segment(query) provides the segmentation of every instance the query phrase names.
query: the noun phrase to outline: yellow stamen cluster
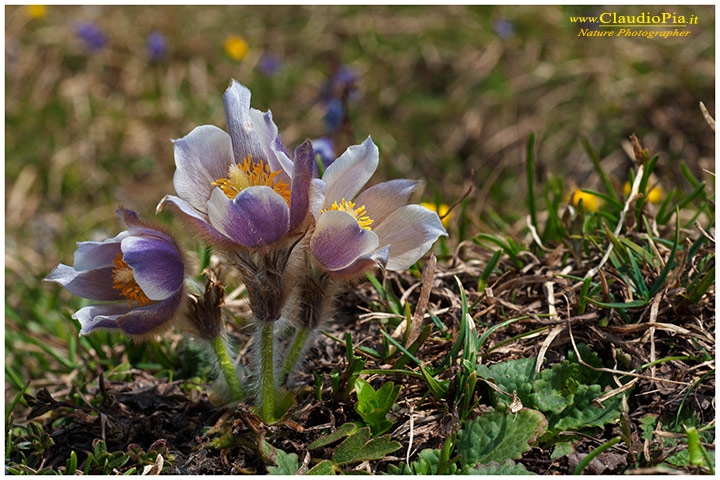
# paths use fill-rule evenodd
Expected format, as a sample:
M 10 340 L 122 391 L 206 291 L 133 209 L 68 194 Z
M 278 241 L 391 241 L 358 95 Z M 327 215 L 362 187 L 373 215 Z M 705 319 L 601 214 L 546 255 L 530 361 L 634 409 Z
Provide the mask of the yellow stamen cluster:
M 291 189 L 287 184 L 277 177 L 280 173 L 280 171 L 271 172 L 268 165 L 259 162 L 255 163 L 251 162 L 250 155 L 240 164 L 234 164 L 230 166 L 227 177 L 219 179 L 211 183 L 221 188 L 228 198 L 233 199 L 243 190 L 251 186 L 269 186 L 277 193 L 284 198 L 289 206 Z
M 370 226 L 373 222 L 366 213 L 364 205 L 356 209 L 354 203 L 350 201 L 346 201 L 343 197 L 339 205 L 336 200 L 330 208 L 322 210 L 321 213 L 331 210 L 335 210 L 347 212 L 357 220 L 360 227 L 367 230 L 371 230 Z
M 129 306 L 132 306 L 132 302 L 136 301 L 140 307 L 149 303 L 150 299 L 146 296 L 134 278 L 132 269 L 124 262 L 122 253 L 119 253 L 113 260 L 114 269 L 113 270 L 114 289 L 120 290 L 122 295 L 129 299 Z

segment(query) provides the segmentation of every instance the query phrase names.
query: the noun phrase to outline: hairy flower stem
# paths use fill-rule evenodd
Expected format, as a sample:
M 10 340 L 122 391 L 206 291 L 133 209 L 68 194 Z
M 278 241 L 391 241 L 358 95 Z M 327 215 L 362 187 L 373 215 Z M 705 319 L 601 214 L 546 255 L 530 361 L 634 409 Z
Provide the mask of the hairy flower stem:
M 274 322 L 260 322 L 260 385 L 261 417 L 267 422 L 273 421 L 275 413 L 275 390 L 274 367 Z
M 289 381 L 290 376 L 297 366 L 298 362 L 312 331 L 311 329 L 304 326 L 297 326 L 294 337 L 287 351 L 285 360 L 282 368 L 280 377 L 283 381 L 287 378 Z
M 218 335 L 209 341 L 217 360 L 221 371 L 227 384 L 233 401 L 239 401 L 245 397 L 245 392 L 239 380 L 221 335 Z

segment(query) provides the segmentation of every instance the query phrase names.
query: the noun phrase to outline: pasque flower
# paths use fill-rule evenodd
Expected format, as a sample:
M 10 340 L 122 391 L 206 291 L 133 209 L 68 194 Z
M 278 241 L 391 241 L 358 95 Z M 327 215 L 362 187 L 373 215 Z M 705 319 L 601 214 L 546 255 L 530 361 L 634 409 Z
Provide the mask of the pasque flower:
M 293 162 L 282 144 L 270 112 L 264 113 L 250 107 L 250 91 L 234 79 L 223 97 L 228 133 L 211 125 L 199 126 L 186 136 L 174 142 L 176 170 L 173 181 L 178 196 L 167 195 L 158 206 L 158 211 L 168 206 L 177 210 L 199 232 L 210 241 L 232 251 L 243 248 L 255 249 L 272 245 L 302 225 L 308 210 L 308 192 L 315 156 L 309 140 L 297 147 Z
M 447 235 L 437 213 L 419 205 L 406 205 L 409 195 L 416 185 L 415 181 L 401 179 L 384 182 L 371 187 L 358 194 L 377 168 L 379 156 L 377 147 L 369 137 L 363 144 L 350 147 L 327 168 L 322 178 L 313 180 L 313 205 L 311 209 L 317 222 L 309 244 L 310 251 L 317 262 L 334 277 L 354 276 L 380 263 L 390 270 L 402 270 L 410 267 L 425 253 L 439 236 Z
M 158 334 L 170 327 L 180 308 L 183 296 L 184 264 L 182 255 L 174 240 L 166 233 L 142 220 L 131 210 L 120 208 L 116 211 L 123 219 L 128 228 L 113 238 L 102 241 L 79 242 L 75 253 L 73 267 L 60 264 L 44 279 L 60 284 L 73 294 L 87 299 L 112 302 L 87 306 L 74 313 L 72 317 L 80 321 L 82 336 L 98 329 L 119 330 L 132 337 L 146 337 Z

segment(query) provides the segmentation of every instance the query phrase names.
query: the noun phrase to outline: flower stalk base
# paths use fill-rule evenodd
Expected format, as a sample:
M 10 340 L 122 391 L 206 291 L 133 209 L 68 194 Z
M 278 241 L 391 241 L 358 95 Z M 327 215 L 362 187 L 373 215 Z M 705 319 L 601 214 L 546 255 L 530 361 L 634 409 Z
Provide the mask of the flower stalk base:
M 221 334 L 209 341 L 218 362 L 219 367 L 224 377 L 233 401 L 237 401 L 242 400 L 245 396 L 245 392 L 240 382 L 233 365 L 222 338 Z

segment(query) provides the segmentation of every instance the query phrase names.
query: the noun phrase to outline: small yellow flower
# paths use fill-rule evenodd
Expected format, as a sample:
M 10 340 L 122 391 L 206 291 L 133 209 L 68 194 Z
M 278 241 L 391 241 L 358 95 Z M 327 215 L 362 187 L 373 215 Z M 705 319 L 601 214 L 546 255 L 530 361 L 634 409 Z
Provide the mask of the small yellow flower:
M 225 51 L 233 60 L 240 61 L 244 59 L 249 51 L 249 47 L 246 41 L 241 37 L 234 35 L 230 35 L 225 41 Z
M 655 204 L 660 203 L 663 197 L 664 193 L 662 189 L 659 185 L 655 185 L 650 191 L 647 195 L 647 201 Z M 629 195 L 631 191 L 631 185 L 629 181 L 624 184 L 624 190 L 625 196 Z
M 29 17 L 36 19 L 42 18 L 47 15 L 47 5 L 26 5 L 26 11 Z
M 449 207 L 447 204 L 439 204 L 439 206 L 433 202 L 421 202 L 420 205 L 432 211 L 436 212 L 440 216 L 441 220 L 443 226 L 446 227 L 450 218 L 454 215 L 451 211 L 448 215 Z
M 581 200 L 582 200 L 583 208 L 586 211 L 594 212 L 598 210 L 601 200 L 600 198 L 592 194 L 584 192 L 578 188 L 566 198 L 569 203 L 571 201 L 573 206 L 578 207 Z

